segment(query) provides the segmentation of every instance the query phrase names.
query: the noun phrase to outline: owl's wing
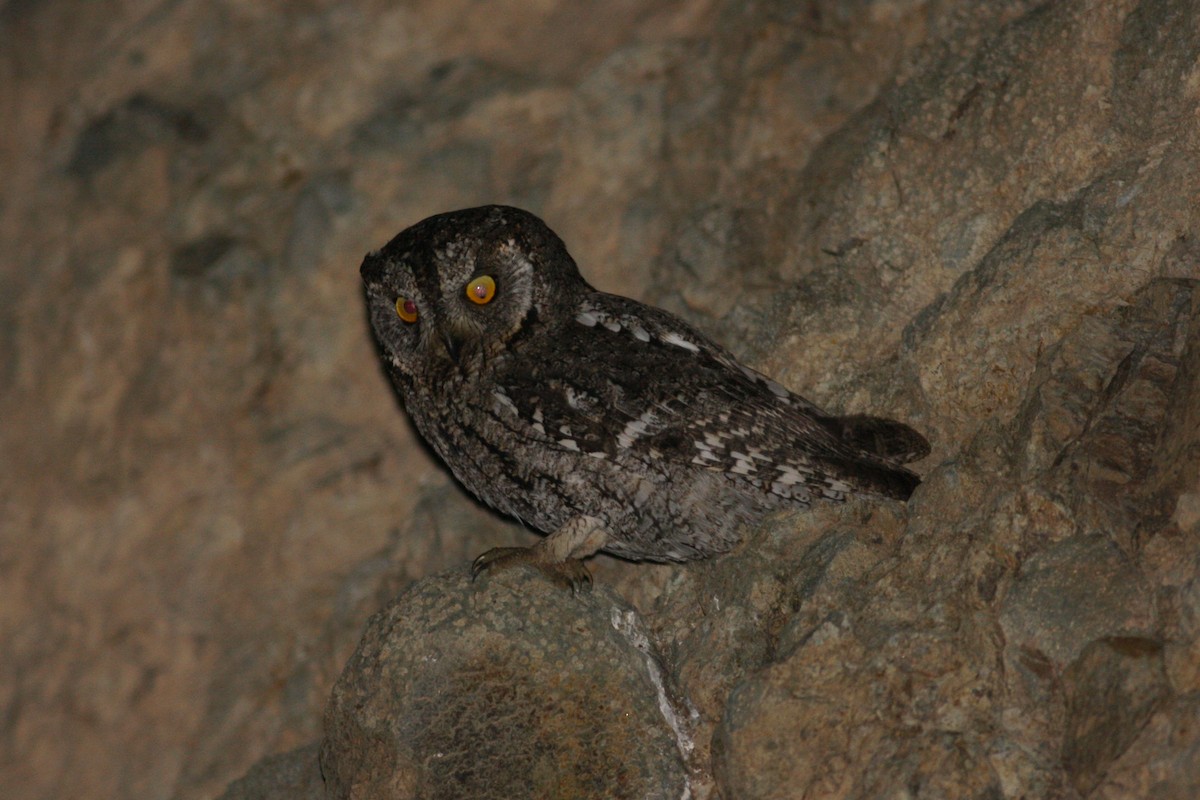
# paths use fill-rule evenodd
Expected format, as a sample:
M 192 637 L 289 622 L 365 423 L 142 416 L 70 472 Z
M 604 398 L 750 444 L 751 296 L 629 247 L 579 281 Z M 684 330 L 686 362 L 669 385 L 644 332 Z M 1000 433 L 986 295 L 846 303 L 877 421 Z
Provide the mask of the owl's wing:
M 714 471 L 788 499 L 803 503 L 816 494 L 840 500 L 852 492 L 867 492 L 906 499 L 919 482 L 917 476 L 899 466 L 900 456 L 919 450 L 924 438 L 903 424 L 871 417 L 834 418 L 770 379 L 738 363 L 732 355 L 666 312 L 615 295 L 595 295 L 576 314 L 575 328 L 517 350 L 499 380 L 507 405 L 550 445 L 613 460 L 636 459 L 650 464 L 666 460 Z

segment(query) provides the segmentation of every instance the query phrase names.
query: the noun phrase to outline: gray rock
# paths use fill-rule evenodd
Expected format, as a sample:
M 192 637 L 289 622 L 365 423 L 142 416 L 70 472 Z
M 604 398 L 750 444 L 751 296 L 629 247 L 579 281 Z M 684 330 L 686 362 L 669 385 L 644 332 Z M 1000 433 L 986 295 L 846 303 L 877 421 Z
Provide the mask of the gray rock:
M 1024 562 L 1001 607 L 999 621 L 1010 646 L 1035 651 L 1060 670 L 1075 660 L 1089 643 L 1104 637 L 1153 636 L 1157 630 L 1153 601 L 1148 584 L 1133 564 L 1105 537 L 1099 534 L 1068 539 L 1050 546 Z
M 340 798 L 507 798 L 520 797 L 681 798 L 688 793 L 684 757 L 691 749 L 689 716 L 676 708 L 663 671 L 634 611 L 604 588 L 573 595 L 533 570 L 520 568 L 482 576 L 476 584 L 461 570 L 420 581 L 370 620 L 365 636 L 335 686 L 326 714 L 321 760 L 329 796 Z

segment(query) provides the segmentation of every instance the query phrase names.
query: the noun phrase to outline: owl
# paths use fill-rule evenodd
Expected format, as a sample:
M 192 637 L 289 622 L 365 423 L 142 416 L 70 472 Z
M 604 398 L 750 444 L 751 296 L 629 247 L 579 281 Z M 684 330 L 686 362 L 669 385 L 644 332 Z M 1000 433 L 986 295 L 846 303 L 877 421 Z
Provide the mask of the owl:
M 601 550 L 631 560 L 682 562 L 726 553 L 739 542 L 739 529 L 772 511 L 866 495 L 908 500 L 920 478 L 900 465 L 928 454 L 926 439 L 905 424 L 875 417 L 831 415 L 758 372 L 672 314 L 625 297 L 597 291 L 582 276 L 561 239 L 535 215 L 513 207 L 487 206 L 436 215 L 405 229 L 380 250 L 367 254 L 361 266 L 369 317 L 385 369 L 415 427 L 463 485 L 486 504 L 547 535 L 532 548 L 493 548 L 475 560 L 474 572 L 528 562 L 576 588 L 590 580 L 581 560 Z

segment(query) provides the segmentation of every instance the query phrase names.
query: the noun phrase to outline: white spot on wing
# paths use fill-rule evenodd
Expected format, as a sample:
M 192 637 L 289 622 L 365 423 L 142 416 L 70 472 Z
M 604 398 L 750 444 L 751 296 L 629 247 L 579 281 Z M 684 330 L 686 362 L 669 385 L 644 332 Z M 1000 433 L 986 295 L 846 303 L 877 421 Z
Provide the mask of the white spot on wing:
M 723 460 L 713 452 L 709 443 L 705 441 L 697 440 L 693 440 L 692 444 L 696 447 L 699 452 L 697 456 L 692 459 L 692 463 L 705 465 L 712 462 L 720 462 Z
M 576 315 L 576 321 L 587 327 L 594 327 L 597 323 L 597 317 L 589 311 L 583 311 Z
M 513 401 L 501 390 L 497 390 L 493 392 L 495 398 L 499 404 L 509 410 L 512 414 L 518 414 L 517 409 Z
M 779 475 L 776 481 L 780 484 L 787 486 L 804 483 L 807 481 L 806 477 L 800 470 L 788 465 L 781 465 L 778 467 Z
M 835 480 L 831 480 L 829 484 L 829 490 L 830 490 L 839 494 L 846 494 L 851 492 L 851 486 L 843 481 Z
M 741 364 L 737 364 L 738 368 L 742 371 L 744 375 L 754 381 L 763 383 L 775 395 L 781 398 L 786 398 L 790 396 L 790 393 L 784 386 L 760 373 Z
M 567 438 L 558 440 L 558 444 L 565 449 L 577 452 L 581 450 L 575 440 Z
M 755 471 L 755 466 L 749 461 L 741 459 L 737 459 L 734 465 L 730 470 L 731 473 L 742 475 L 749 475 Z
M 638 419 L 629 421 L 618 435 L 618 445 L 623 448 L 628 448 L 635 441 L 650 431 L 657 418 L 650 410 L 642 414 Z
M 660 339 L 664 342 L 693 352 L 699 352 L 699 347 L 683 338 L 674 332 L 670 332 L 663 335 Z

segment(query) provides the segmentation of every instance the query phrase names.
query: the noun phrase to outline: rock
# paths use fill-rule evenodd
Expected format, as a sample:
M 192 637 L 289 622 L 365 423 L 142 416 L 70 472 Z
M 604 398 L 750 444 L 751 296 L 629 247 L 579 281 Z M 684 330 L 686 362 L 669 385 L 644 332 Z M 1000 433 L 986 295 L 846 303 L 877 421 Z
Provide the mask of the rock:
M 341 798 L 530 797 L 679 798 L 688 791 L 684 759 L 692 750 L 689 715 L 677 707 L 660 662 L 634 611 L 603 587 L 575 595 L 526 567 L 483 575 L 476 583 L 462 570 L 422 580 L 371 619 L 363 639 L 334 688 L 326 714 L 321 761 L 329 796 Z
M 319 768 L 319 744 L 312 744 L 284 754 L 267 757 L 253 766 L 246 775 L 230 784 L 219 800 L 323 800 L 325 796 L 325 786 Z
M 1071 538 L 1055 544 L 1027 560 L 1008 592 L 1000 612 L 1000 624 L 1010 645 L 1037 653 L 1060 670 L 1075 660 L 1089 643 L 1105 637 L 1152 635 L 1157 629 L 1149 586 L 1135 566 L 1103 535 Z
M 832 510 L 818 509 L 777 527 L 773 540 L 752 542 L 775 564 L 771 574 L 791 577 L 785 602 L 775 604 L 758 638 L 767 640 L 768 656 L 731 688 L 713 737 L 713 772 L 722 797 L 757 798 L 796 796 L 878 797 L 902 791 L 956 791 L 955 797 L 989 796 L 1001 783 L 985 749 L 968 732 L 991 714 L 990 698 L 971 689 L 987 685 L 989 649 L 977 642 L 969 620 L 945 620 L 948 609 L 909 610 L 901 616 L 890 614 L 884 595 L 898 591 L 913 593 L 916 575 L 889 583 L 886 577 L 915 569 L 900 552 L 904 517 L 869 503 Z M 733 580 L 735 563 L 718 563 L 713 571 L 728 569 Z
M 1193 693 L 1170 699 L 1152 715 L 1133 742 L 1107 770 L 1102 781 L 1089 796 L 1098 800 L 1115 800 L 1119 798 L 1195 798 L 1200 790 L 1200 734 L 1195 723 L 1200 716 L 1200 695 Z
M 1100 639 L 1089 645 L 1064 673 L 1064 691 L 1067 701 L 1066 740 L 1064 746 L 1064 764 L 1076 788 L 1084 795 L 1090 792 L 1116 758 L 1123 753 L 1138 736 L 1149 719 L 1169 693 L 1162 658 L 1162 646 L 1156 641 L 1125 637 Z
M 790 796 L 799 785 L 829 796 L 1196 797 L 1196 697 L 1200 689 L 1200 95 L 1200 7 L 1192 0 L 692 2 L 448 1 L 270 4 L 184 1 L 156 4 L 0 2 L 0 653 L 0 770 L 5 798 L 142 797 L 196 800 L 233 792 L 311 791 L 300 746 L 323 737 L 322 711 L 370 616 L 423 577 L 458 569 L 486 547 L 530 543 L 535 535 L 474 505 L 414 437 L 375 362 L 356 272 L 364 254 L 422 216 L 483 202 L 514 202 L 542 215 L 565 239 L 588 277 L 677 311 L 749 362 L 833 411 L 894 415 L 928 434 L 935 451 L 917 466 L 925 481 L 907 506 L 868 502 L 763 521 L 729 557 L 680 567 L 596 559 L 594 603 L 633 609 L 669 684 L 696 709 L 691 755 L 665 756 L 696 798 Z M 550 614 L 590 621 L 572 645 L 631 655 L 629 640 L 559 597 L 536 600 Z M 338 765 L 383 757 L 339 738 Z M 622 699 L 646 713 L 658 691 L 643 682 Z M 535 577 L 510 590 L 541 596 Z M 514 683 L 532 700 L 544 684 Z

